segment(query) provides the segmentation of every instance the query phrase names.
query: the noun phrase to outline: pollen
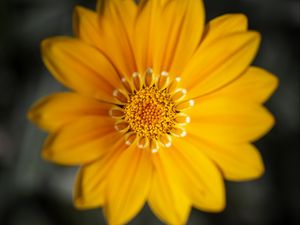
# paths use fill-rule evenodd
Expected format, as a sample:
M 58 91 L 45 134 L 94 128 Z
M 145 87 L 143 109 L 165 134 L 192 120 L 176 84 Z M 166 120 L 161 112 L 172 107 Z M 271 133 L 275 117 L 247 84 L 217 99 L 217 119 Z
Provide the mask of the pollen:
M 124 109 L 125 115 L 125 120 L 129 125 L 129 129 L 136 133 L 139 137 L 143 137 L 151 139 L 157 139 L 163 134 L 170 134 L 170 131 L 174 128 L 175 124 L 176 112 L 176 107 L 170 95 L 166 89 L 160 90 L 154 86 L 149 87 L 145 87 L 140 90 L 136 93 L 131 96 L 129 100 Z

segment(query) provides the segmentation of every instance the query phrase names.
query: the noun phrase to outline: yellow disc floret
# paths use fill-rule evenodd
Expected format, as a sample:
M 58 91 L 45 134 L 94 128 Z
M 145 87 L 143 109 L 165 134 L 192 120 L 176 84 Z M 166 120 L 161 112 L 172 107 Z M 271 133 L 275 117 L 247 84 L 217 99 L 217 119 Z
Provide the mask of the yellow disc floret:
M 156 86 L 152 86 L 150 87 L 145 87 L 130 96 L 128 103 L 124 107 L 125 116 L 125 120 L 129 125 L 129 129 L 136 133 L 139 137 L 146 137 L 152 139 L 158 139 L 159 135 L 168 134 L 172 130 L 175 124 L 176 109 L 175 104 L 172 100 L 170 95 L 166 89 L 159 90 Z
M 172 137 L 184 137 L 187 133 L 184 126 L 189 123 L 190 119 L 185 111 L 194 105 L 194 99 L 185 100 L 187 91 L 179 86 L 180 77 L 170 78 L 168 72 L 164 71 L 156 75 L 150 67 L 143 75 L 135 71 L 130 78 L 122 77 L 120 80 L 124 88 L 114 90 L 113 95 L 116 103 L 109 111 L 109 115 L 115 119 L 115 129 L 124 135 L 125 141 L 128 146 L 134 143 L 140 148 L 149 149 L 154 153 L 158 151 L 161 147 L 170 148 L 172 141 Z

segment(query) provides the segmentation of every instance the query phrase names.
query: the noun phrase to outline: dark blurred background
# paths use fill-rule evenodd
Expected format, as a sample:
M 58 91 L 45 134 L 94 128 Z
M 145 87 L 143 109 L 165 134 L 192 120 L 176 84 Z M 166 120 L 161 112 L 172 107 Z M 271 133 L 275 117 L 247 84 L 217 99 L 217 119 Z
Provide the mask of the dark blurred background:
M 40 157 L 42 142 L 46 135 L 27 121 L 26 113 L 30 105 L 42 96 L 61 90 L 62 88 L 49 74 L 41 62 L 39 44 L 42 39 L 53 35 L 72 35 L 72 10 L 76 3 L 94 9 L 95 0 L 0 0 L 0 225 L 99 225 L 105 223 L 100 209 L 85 211 L 76 211 L 72 205 L 72 190 L 76 168 L 63 167 L 43 161 Z M 300 224 L 300 187 L 299 120 L 299 98 L 300 54 L 299 50 L 300 2 L 295 0 L 206 0 L 207 20 L 225 13 L 243 12 L 248 16 L 251 28 L 262 32 L 263 41 L 255 65 L 261 66 L 276 74 L 281 82 L 279 88 L 267 105 L 277 118 L 276 126 L 266 137 L 256 143 L 261 150 L 266 166 L 266 173 L 260 180 L 239 183 L 227 182 L 227 209 L 221 214 L 211 214 L 193 210 L 188 224 L 211 225 L 293 225 Z M 161 224 L 146 207 L 130 224 Z

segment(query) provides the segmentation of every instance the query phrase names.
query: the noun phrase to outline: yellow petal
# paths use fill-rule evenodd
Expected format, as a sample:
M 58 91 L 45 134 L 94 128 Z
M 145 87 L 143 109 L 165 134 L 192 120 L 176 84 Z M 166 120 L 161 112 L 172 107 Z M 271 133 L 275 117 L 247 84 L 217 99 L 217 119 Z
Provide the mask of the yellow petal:
M 102 103 L 93 99 L 82 96 L 75 93 L 56 93 L 41 99 L 32 107 L 28 115 L 29 119 L 43 129 L 50 132 L 53 132 L 59 129 L 63 126 L 81 117 L 86 116 L 93 115 L 106 116 L 108 115 L 108 111 L 111 107 L 111 105 L 106 103 Z
M 144 1 L 140 4 L 134 32 L 134 49 L 139 71 L 143 72 L 146 68 L 151 67 L 158 73 L 162 71 L 168 71 L 172 74 L 178 75 L 189 60 L 200 42 L 204 25 L 204 9 L 202 1 L 187 0 L 185 1 L 166 1 L 151 0 L 147 1 Z
M 182 84 L 188 91 L 188 97 L 195 98 L 214 91 L 226 85 L 244 72 L 252 61 L 257 51 L 260 40 L 260 35 L 256 32 L 243 32 L 229 35 L 209 45 L 200 46 L 196 53 L 182 74 Z
M 199 102 L 190 110 L 189 115 L 191 118 L 191 122 L 187 127 L 187 132 L 206 140 L 210 140 L 214 142 L 235 143 L 243 143 L 256 140 L 270 130 L 274 123 L 273 116 L 262 106 L 248 102 L 244 102 L 241 95 L 241 100 L 238 101 L 225 98 L 207 99 L 201 102 Z
M 160 220 L 167 224 L 175 224 L 177 225 L 186 224 L 190 212 L 191 206 L 190 200 L 184 191 L 183 186 L 178 177 L 178 168 L 169 158 L 169 154 L 172 150 L 163 149 L 157 153 L 153 157 L 153 161 L 155 168 L 151 187 L 148 199 L 148 203 L 152 210 Z
M 162 28 L 161 39 L 160 37 L 162 49 L 161 47 L 163 56 L 162 59 L 156 56 L 154 60 L 158 59 L 163 62 L 163 65 L 161 71 L 164 70 L 171 72 L 169 73 L 175 75 L 180 75 L 184 67 L 190 59 L 194 53 L 200 42 L 203 31 L 205 19 L 205 15 L 204 8 L 202 0 L 186 0 L 184 1 L 169 1 L 165 6 L 162 11 L 162 21 L 160 21 Z
M 110 150 L 105 156 L 89 164 L 82 166 L 77 176 L 74 195 L 74 203 L 77 208 L 84 209 L 99 207 L 105 204 L 106 191 L 108 176 L 111 168 L 121 153 L 121 152 L 125 150 L 124 140 L 120 139 L 116 145 L 112 148 Z
M 162 8 L 161 2 L 157 0 L 151 0 L 147 1 L 142 1 L 139 6 L 137 14 L 136 22 L 134 27 L 133 36 L 133 44 L 134 42 L 133 48 L 136 60 L 137 66 L 138 71 L 142 73 L 148 68 L 153 66 L 153 60 L 154 56 L 161 56 L 156 52 L 160 52 L 162 47 L 160 40 L 159 42 L 160 36 L 161 31 L 162 33 L 161 16 L 161 12 Z M 161 71 L 156 71 L 156 67 L 154 69 L 156 73 Z
M 115 0 L 111 0 L 109 1 L 98 1 L 97 6 L 97 11 L 100 21 L 100 28 L 105 28 L 102 26 L 106 26 L 106 22 L 110 23 L 115 26 L 114 31 L 117 32 L 123 32 L 124 36 L 122 37 L 117 37 L 119 38 L 126 38 L 129 45 L 132 40 L 133 25 L 135 21 L 137 12 L 138 9 L 136 4 L 135 1 L 129 0 L 121 0 L 123 1 Z M 125 39 L 124 40 L 123 44 L 124 42 L 125 44 Z M 106 21 L 101 21 L 104 20 Z
M 109 224 L 113 225 L 126 223 L 134 217 L 142 208 L 146 200 L 152 175 L 152 168 L 151 159 L 148 151 L 138 149 L 134 143 L 120 155 L 119 159 L 115 161 L 113 166 L 110 171 L 107 189 L 106 191 L 107 195 L 107 205 L 105 205 L 105 214 L 108 220 Z
M 217 144 L 214 142 L 207 142 L 191 135 L 187 137 L 189 142 L 193 143 L 196 147 L 202 151 L 218 165 L 224 176 L 227 180 L 236 181 L 241 181 L 254 179 L 260 177 L 264 171 L 264 167 L 262 159 L 260 154 L 254 146 L 250 144 L 223 144 Z
M 265 70 L 261 68 L 255 67 L 250 67 L 244 74 L 234 81 L 228 85 L 221 89 L 205 97 L 206 98 L 213 98 L 222 96 L 228 98 L 242 98 L 242 100 L 246 102 L 249 101 L 249 102 L 264 103 L 271 95 L 278 86 L 278 79 L 272 74 Z
M 83 41 L 85 42 L 101 49 L 101 45 L 103 41 L 103 38 L 100 32 L 100 31 L 97 14 L 95 12 L 88 9 L 80 6 L 76 6 L 73 13 L 73 27 L 75 35 Z
M 42 53 L 44 62 L 48 69 L 55 77 L 57 79 L 66 86 L 85 95 L 109 102 L 114 102 L 112 93 L 115 88 L 120 87 L 119 77 L 113 66 L 105 56 L 94 48 L 81 41 L 75 39 L 64 37 L 57 37 L 44 40 L 42 43 Z
M 121 75 L 126 76 L 130 76 L 133 72 L 137 70 L 134 56 L 132 46 L 134 43 L 132 42 L 133 34 L 133 29 L 137 11 L 137 7 L 134 1 L 130 0 L 125 0 L 121 1 L 117 0 L 112 0 L 108 1 L 98 1 L 97 9 L 98 13 L 98 18 L 101 38 L 102 42 L 97 45 L 113 63 L 118 70 Z
M 245 15 L 241 14 L 226 14 L 221 16 L 220 16 L 210 21 L 207 25 L 205 29 L 205 35 L 201 44 L 201 46 L 210 44 L 218 39 L 219 39 L 231 34 L 236 33 L 242 32 L 247 30 L 248 24 L 247 18 Z
M 174 164 L 178 168 L 174 173 L 181 177 L 185 185 L 184 187 L 194 206 L 202 210 L 215 212 L 223 210 L 225 206 L 225 193 L 223 180 L 219 170 L 218 169 L 211 159 L 210 159 L 203 153 L 201 149 L 192 144 L 185 139 L 180 139 L 174 138 L 173 142 L 174 148 L 169 152 Z
M 70 165 L 78 165 L 90 162 L 100 157 L 110 151 L 120 136 L 114 129 L 114 121 L 107 116 L 88 116 L 79 119 L 65 126 L 54 134 L 50 135 L 45 144 L 43 152 L 43 157 L 48 160 L 61 164 Z

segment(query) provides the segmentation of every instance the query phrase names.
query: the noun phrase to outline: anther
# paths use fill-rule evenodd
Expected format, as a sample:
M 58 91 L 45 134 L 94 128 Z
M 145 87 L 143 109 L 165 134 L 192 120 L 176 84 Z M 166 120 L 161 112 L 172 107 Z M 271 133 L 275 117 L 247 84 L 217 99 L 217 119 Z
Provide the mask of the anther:
M 178 87 L 181 80 L 181 78 L 180 77 L 176 77 L 171 83 L 172 84 L 170 84 L 168 89 L 169 93 L 172 93 L 176 91 Z
M 164 71 L 162 71 L 161 74 L 161 76 L 166 77 L 168 76 L 168 72 Z
M 161 72 L 161 73 L 159 77 L 158 83 L 157 84 L 159 89 L 163 89 L 164 88 L 168 85 L 169 81 L 169 77 L 168 74 L 169 76 L 168 72 L 165 71 Z
M 128 123 L 122 121 L 118 123 L 115 123 L 115 127 L 114 125 L 115 130 L 120 131 L 126 131 L 128 128 Z
M 139 141 L 138 142 L 138 147 L 141 148 L 146 148 L 148 146 L 149 142 L 148 138 L 144 137 L 140 137 Z
M 123 103 L 126 103 L 128 100 L 125 94 L 120 91 L 121 90 L 115 89 L 113 92 L 113 96 L 119 101 Z
M 181 77 L 176 77 L 175 80 L 178 84 L 181 80 Z
M 180 102 L 180 103 L 176 105 L 176 110 L 180 111 L 189 109 L 195 105 L 195 101 L 193 99 L 189 99 L 191 100 Z
M 190 117 L 188 115 L 186 118 L 186 123 L 190 123 L 191 121 Z
M 180 124 L 184 124 L 182 125 L 190 123 L 190 117 L 187 115 L 183 113 L 179 113 L 181 114 L 177 114 L 177 117 L 175 119 L 176 122 Z
M 157 153 L 158 151 L 158 149 L 151 149 L 152 154 L 153 153 Z
M 140 79 L 140 74 L 138 72 L 134 72 L 132 75 L 133 81 L 134 86 L 136 90 L 140 90 L 142 85 L 141 78 Z
M 158 152 L 159 148 L 159 146 L 157 142 L 157 141 L 152 139 L 150 142 L 150 149 L 152 153 L 154 153 Z
M 154 80 L 154 76 L 153 71 L 151 68 L 149 68 L 146 70 L 145 79 L 145 85 L 149 87 L 153 84 Z
M 172 143 L 172 139 L 170 135 L 166 134 L 165 134 L 161 136 L 160 136 L 159 140 L 162 145 L 167 148 L 171 147 Z
M 118 107 L 114 107 L 110 109 L 109 112 L 109 116 L 110 116 L 114 118 L 119 118 L 123 116 L 124 116 L 124 111 L 120 108 Z
M 121 81 L 124 87 L 128 93 L 132 93 L 130 92 L 132 91 L 129 83 L 125 77 L 123 77 L 122 76 Z
M 176 102 L 180 101 L 181 100 L 185 97 L 187 93 L 186 89 L 177 89 L 173 95 L 172 96 L 172 100 Z
M 185 137 L 187 134 L 185 130 L 186 129 L 184 129 L 180 127 L 176 127 L 171 130 L 171 134 L 175 136 L 176 137 Z
M 132 73 L 133 78 L 139 77 L 139 73 L 137 72 L 133 72 L 133 75 Z
M 125 139 L 125 143 L 126 145 L 130 145 L 135 141 L 136 137 L 137 137 L 135 133 L 131 132 L 127 134 L 126 133 Z

